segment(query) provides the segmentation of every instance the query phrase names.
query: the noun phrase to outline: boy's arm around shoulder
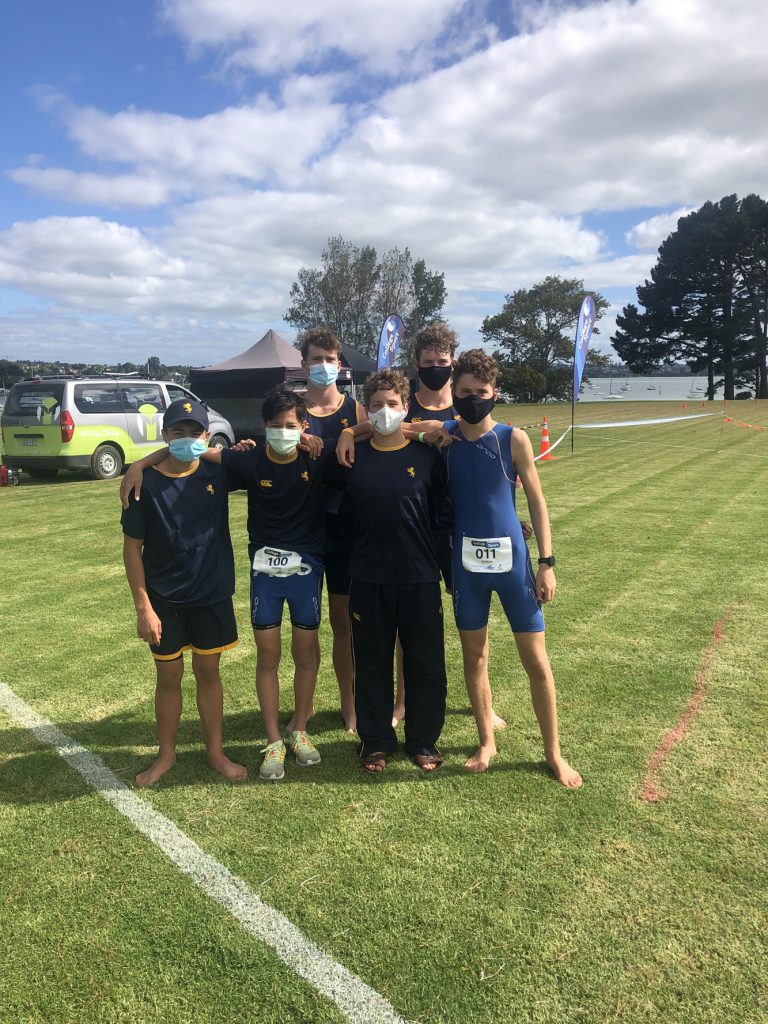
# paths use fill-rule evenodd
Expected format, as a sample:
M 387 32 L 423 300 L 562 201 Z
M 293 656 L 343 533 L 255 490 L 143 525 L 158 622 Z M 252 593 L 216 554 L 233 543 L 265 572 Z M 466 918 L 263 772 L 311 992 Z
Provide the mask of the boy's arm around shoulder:
M 131 491 L 134 491 L 135 501 L 140 501 L 144 470 L 161 462 L 169 456 L 169 450 L 168 446 L 163 446 L 128 467 L 120 486 L 120 499 L 123 509 L 128 508 Z
M 371 438 L 374 434 L 372 425 L 369 420 L 365 419 L 359 421 L 356 425 L 345 428 L 340 433 L 336 448 L 336 454 L 339 465 L 350 469 L 354 463 L 355 453 L 355 443 Z

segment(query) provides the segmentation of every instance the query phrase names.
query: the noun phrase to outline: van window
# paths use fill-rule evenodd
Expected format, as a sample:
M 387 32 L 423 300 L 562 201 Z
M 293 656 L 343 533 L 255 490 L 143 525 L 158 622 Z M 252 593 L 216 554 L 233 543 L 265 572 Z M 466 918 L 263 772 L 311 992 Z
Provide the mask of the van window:
M 147 405 L 153 406 L 156 411 L 163 411 L 167 407 L 162 389 L 159 385 L 149 383 L 143 384 L 136 384 L 123 384 L 122 388 L 127 410 L 136 411 Z
M 122 398 L 118 386 L 111 384 L 95 384 L 79 384 L 74 386 L 74 401 L 77 408 L 81 413 L 106 414 L 123 414 Z
M 57 422 L 64 390 L 64 382 L 39 382 L 41 383 L 18 384 L 13 386 L 8 397 L 4 413 L 8 416 L 31 417 L 42 423 L 52 423 Z
M 192 394 L 181 387 L 177 385 L 172 385 L 167 385 L 167 390 L 171 401 L 176 401 L 182 399 L 192 399 L 197 400 Z

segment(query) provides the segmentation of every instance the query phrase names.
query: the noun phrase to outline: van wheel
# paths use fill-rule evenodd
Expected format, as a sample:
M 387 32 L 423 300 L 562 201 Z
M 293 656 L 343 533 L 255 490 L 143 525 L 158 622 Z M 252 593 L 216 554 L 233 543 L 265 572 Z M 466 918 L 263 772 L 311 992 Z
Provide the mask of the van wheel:
M 91 474 L 96 479 L 112 479 L 120 475 L 123 467 L 123 459 L 118 449 L 110 444 L 103 444 L 96 449 L 91 460 Z
M 225 435 L 218 433 L 213 436 L 209 441 L 208 446 L 209 448 L 228 449 L 230 446 L 229 440 Z

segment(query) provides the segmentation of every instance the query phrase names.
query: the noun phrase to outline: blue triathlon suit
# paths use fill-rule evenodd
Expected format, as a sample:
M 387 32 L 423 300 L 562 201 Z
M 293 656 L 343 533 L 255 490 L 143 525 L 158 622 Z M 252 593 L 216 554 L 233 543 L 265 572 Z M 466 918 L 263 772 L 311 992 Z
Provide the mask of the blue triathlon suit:
M 325 532 L 326 538 L 324 554 L 325 576 L 329 593 L 348 596 L 350 583 L 350 556 L 355 534 L 353 514 L 346 490 L 346 470 L 339 468 L 337 472 L 329 474 L 325 488 Z M 359 404 L 350 395 L 343 395 L 338 407 L 331 412 L 319 415 L 307 412 L 305 431 L 336 443 L 343 429 L 357 425 L 361 419 Z
M 453 564 L 453 601 L 457 628 L 465 630 L 480 629 L 487 626 L 492 592 L 497 593 L 513 632 L 540 632 L 544 630 L 543 614 L 535 590 L 535 578 L 529 553 L 515 508 L 515 471 L 511 451 L 512 427 L 496 423 L 491 430 L 474 442 L 464 437 L 443 449 L 449 490 L 453 503 L 456 521 Z M 462 565 L 463 537 L 479 539 L 510 537 L 512 549 L 512 569 L 507 572 L 469 572 Z M 444 424 L 449 433 L 456 433 L 460 425 L 455 421 Z

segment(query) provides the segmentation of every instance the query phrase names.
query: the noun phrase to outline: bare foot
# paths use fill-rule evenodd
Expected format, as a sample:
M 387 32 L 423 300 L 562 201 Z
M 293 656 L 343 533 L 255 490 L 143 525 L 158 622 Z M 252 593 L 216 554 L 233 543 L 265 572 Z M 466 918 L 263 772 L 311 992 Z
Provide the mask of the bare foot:
M 465 768 L 472 772 L 479 773 L 485 772 L 489 768 L 492 758 L 496 756 L 497 752 L 495 745 L 481 745 L 469 759 L 465 763 Z
M 494 709 L 492 709 L 492 726 L 495 731 L 499 731 L 507 728 L 507 722 L 496 713 Z
M 405 716 L 405 706 L 397 703 L 393 709 L 392 723 L 392 727 L 396 728 L 398 724 L 402 721 Z
M 158 756 L 149 768 L 135 776 L 135 783 L 137 787 L 146 787 L 154 784 L 169 770 L 177 763 L 175 754 L 168 757 Z
M 241 782 L 246 780 L 248 775 L 247 768 L 232 761 L 222 753 L 214 756 L 208 756 L 208 762 L 211 768 L 228 780 L 234 782 Z
M 556 779 L 562 784 L 568 788 L 579 788 L 584 784 L 581 775 L 568 764 L 562 757 L 547 759 L 547 763 L 553 772 Z

